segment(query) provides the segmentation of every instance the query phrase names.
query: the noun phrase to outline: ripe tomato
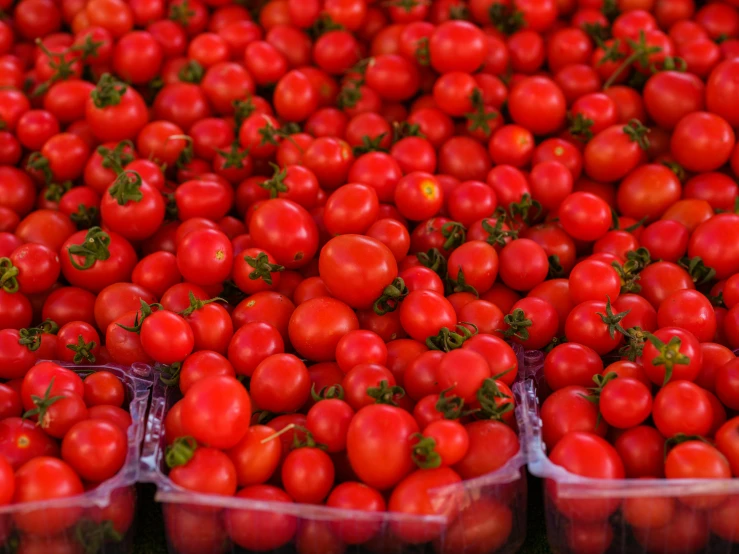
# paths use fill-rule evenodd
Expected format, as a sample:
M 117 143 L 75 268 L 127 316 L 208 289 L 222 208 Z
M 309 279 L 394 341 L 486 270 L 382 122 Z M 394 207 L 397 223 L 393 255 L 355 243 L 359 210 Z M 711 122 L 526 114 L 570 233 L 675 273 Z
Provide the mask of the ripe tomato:
M 332 295 L 353 308 L 362 309 L 370 308 L 379 298 L 385 294 L 385 290 L 397 276 L 398 270 L 396 261 L 391 250 L 377 239 L 350 234 L 336 237 L 330 240 L 321 251 L 319 259 L 319 275 Z M 388 301 L 397 302 L 397 297 L 390 296 Z
M 45 456 L 39 456 L 27 462 L 16 471 L 14 500 L 18 503 L 48 500 L 58 498 L 67 498 L 84 493 L 83 485 L 72 467 L 63 461 L 58 459 Z M 15 524 L 19 529 L 27 533 L 39 535 L 49 533 L 60 533 L 73 526 L 81 515 L 82 509 L 78 507 L 67 507 L 19 512 L 13 516 Z
M 191 387 L 183 400 L 181 415 L 183 428 L 187 434 L 193 436 L 197 441 L 215 448 L 228 449 L 238 444 L 247 432 L 251 413 L 251 402 L 248 394 L 242 384 L 233 377 L 221 376 L 212 376 L 200 380 Z
M 564 436 L 557 444 L 550 454 L 550 461 L 577 475 L 604 479 L 623 479 L 625 474 L 623 464 L 616 450 L 605 440 L 590 433 L 573 432 Z M 557 482 L 552 480 L 547 480 L 545 488 L 560 512 L 575 521 L 590 522 L 604 521 L 620 507 L 620 499 L 575 499 L 559 496 Z
M 403 409 L 387 405 L 371 405 L 363 408 L 355 415 L 349 427 L 347 438 L 347 453 L 353 470 L 364 483 L 379 490 L 385 490 L 399 483 L 412 469 L 411 447 L 414 441 L 413 434 L 419 431 L 418 425 L 411 415 Z
M 106 480 L 116 475 L 123 466 L 126 459 L 128 447 L 126 432 L 114 423 L 102 420 L 89 419 L 75 424 L 64 436 L 61 449 L 62 459 L 69 464 L 80 477 L 89 482 L 98 483 Z

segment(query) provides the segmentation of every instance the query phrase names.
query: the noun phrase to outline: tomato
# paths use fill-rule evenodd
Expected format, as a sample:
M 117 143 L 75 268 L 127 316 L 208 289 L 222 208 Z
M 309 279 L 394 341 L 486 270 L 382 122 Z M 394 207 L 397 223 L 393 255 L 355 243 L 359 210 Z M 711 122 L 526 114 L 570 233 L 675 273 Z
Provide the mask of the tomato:
M 45 456 L 39 456 L 27 462 L 16 471 L 14 500 L 19 503 L 72 497 L 84 493 L 83 485 L 72 467 L 63 461 L 58 459 Z M 13 517 L 16 526 L 23 532 L 37 534 L 60 533 L 74 525 L 80 516 L 82 509 L 78 507 L 65 507 L 40 510 L 34 510 L 16 513 Z
M 106 420 L 91 420 L 81 421 L 72 426 L 64 436 L 61 449 L 62 458 L 84 479 L 89 482 L 102 482 L 114 476 L 123 466 L 127 455 L 128 443 L 125 431 L 113 423 Z
M 570 472 L 578 475 L 603 479 L 623 479 L 625 474 L 623 465 L 615 449 L 603 439 L 589 433 L 574 432 L 566 435 L 558 443 L 550 454 L 550 460 Z M 556 481 L 548 480 L 546 484 L 547 491 L 560 512 L 575 521 L 590 522 L 602 521 L 606 519 L 617 510 L 620 504 L 620 499 L 570 499 L 559 495 Z
M 412 435 L 420 430 L 412 416 L 400 408 L 387 405 L 371 405 L 363 408 L 355 415 L 349 427 L 347 438 L 347 451 L 352 468 L 362 481 L 372 487 L 383 490 L 393 486 L 405 477 L 413 468 L 411 453 Z
M 467 550 L 471 552 L 483 552 L 488 549 L 497 549 L 503 547 L 510 537 L 513 527 L 513 515 L 510 508 L 496 499 L 482 497 L 465 506 L 450 524 L 443 535 L 434 542 L 435 551 L 441 554 L 450 554 Z
M 653 406 L 653 418 L 655 425 L 663 436 L 670 438 L 679 433 L 704 436 L 710 431 L 713 420 L 713 410 L 710 399 L 702 389 L 690 381 L 673 380 L 663 387 L 655 396 Z
M 608 427 L 598 416 L 598 408 L 585 398 L 590 394 L 585 387 L 575 386 L 568 386 L 556 391 L 542 403 L 541 415 L 543 422 L 543 440 L 550 451 L 563 437 L 570 436 L 576 432 L 596 433 L 605 437 Z
M 549 261 L 543 248 L 533 240 L 527 239 L 520 239 L 509 242 L 501 251 L 499 257 L 500 266 L 499 270 L 500 278 L 506 285 L 515 290 L 525 291 L 530 290 L 545 280 L 549 269 Z
M 231 242 L 225 234 L 212 228 L 190 232 L 177 246 L 177 263 L 179 271 L 185 279 L 199 285 L 213 285 L 221 283 L 230 275 L 233 264 L 233 250 Z
M 80 231 L 67 238 L 62 247 L 61 258 L 61 269 L 64 276 L 72 285 L 81 287 L 96 293 L 113 283 L 129 279 L 136 262 L 136 255 L 134 249 L 126 239 L 113 232 L 106 232 L 97 226 L 86 231 Z
M 616 181 L 621 179 L 637 166 L 644 156 L 643 148 L 645 148 L 644 137 L 646 130 L 637 119 L 636 121 L 625 126 L 621 125 L 614 125 L 597 134 L 586 146 L 583 154 L 584 168 L 587 175 L 597 181 L 610 182 Z
M 665 475 L 667 479 L 698 479 L 705 478 L 714 479 L 731 478 L 731 471 L 728 461 L 714 446 L 698 441 L 687 441 L 676 446 L 666 455 L 665 466 Z M 684 496 L 679 499 L 684 504 L 699 509 L 713 508 L 727 500 L 725 495 L 706 495 L 704 496 Z
M 97 139 L 103 142 L 117 142 L 135 137 L 148 121 L 148 115 L 145 103 L 139 93 L 133 89 L 117 81 L 107 74 L 100 78 L 97 88 L 92 92 L 85 106 L 85 116 L 91 127 L 93 133 Z M 99 2 L 112 0 L 96 0 Z
M 569 386 L 591 387 L 593 382 L 593 377 L 603 371 L 603 362 L 596 352 L 587 346 L 575 343 L 567 343 L 558 345 L 549 352 L 544 360 L 543 370 L 546 381 L 550 388 L 555 391 Z
M 688 256 L 692 257 L 699 256 L 706 266 L 716 270 L 716 278 L 721 279 L 727 278 L 739 271 L 739 249 L 733 248 L 733 244 L 727 241 L 726 237 L 730 236 L 739 225 L 739 217 L 732 214 L 718 214 L 698 226 L 691 236 L 688 246 Z
M 707 112 L 695 112 L 685 116 L 676 126 L 671 139 L 671 151 L 677 162 L 690 171 L 699 172 L 713 171 L 726 163 L 730 157 L 735 141 L 734 133 L 728 122 L 718 115 Z
M 273 354 L 262 361 L 256 368 L 251 376 L 250 387 L 252 400 L 260 409 L 276 413 L 297 411 L 305 404 L 310 395 L 310 377 L 305 364 L 291 354 Z
M 358 184 L 347 184 L 334 191 L 328 199 L 325 206 L 323 220 L 326 229 L 331 235 L 364 234 L 376 220 L 379 209 L 378 199 L 375 190 L 370 186 Z
M 257 247 L 263 248 L 274 256 L 278 263 L 289 269 L 298 268 L 310 263 L 318 248 L 318 232 L 315 224 L 309 213 L 301 206 L 289 200 L 281 199 L 272 199 L 260 206 L 251 218 L 249 225 L 249 232 Z
M 349 306 L 340 301 L 330 297 L 318 297 L 299 305 L 291 315 L 288 330 L 290 341 L 295 349 L 302 355 L 314 361 L 332 361 L 335 357 L 336 346 L 341 338 L 349 332 L 359 328 L 359 323 L 356 316 Z
M 663 385 L 671 380 L 681 380 L 694 381 L 700 373 L 702 362 L 702 352 L 699 342 L 693 334 L 679 327 L 666 327 L 658 330 L 650 336 L 645 344 L 642 357 L 645 372 L 652 382 L 658 385 Z
M 328 495 L 333 485 L 335 472 L 333 463 L 329 455 L 319 448 L 307 446 L 295 449 L 288 454 L 282 465 L 282 482 L 287 493 L 298 502 L 310 504 L 321 503 Z
M 454 515 L 455 507 L 434 501 L 433 494 L 429 490 L 453 485 L 461 481 L 460 476 L 450 468 L 439 468 L 433 469 L 419 470 L 408 476 L 395 487 L 388 502 L 389 511 L 418 515 Z M 427 542 L 438 537 L 443 530 L 443 526 L 426 523 L 394 522 L 391 525 L 396 536 L 405 543 L 415 544 Z
M 11 417 L 0 422 L 0 450 L 5 458 L 16 470 L 31 459 L 43 456 L 59 457 L 59 445 L 33 422 L 19 417 Z
M 457 322 L 456 314 L 452 305 L 446 298 L 434 292 L 421 290 L 410 292 L 400 305 L 400 320 L 404 330 L 413 338 L 422 343 L 428 338 L 437 335 L 441 329 L 445 327 L 450 330 L 454 329 Z
M 186 433 L 202 443 L 217 448 L 228 449 L 238 444 L 247 432 L 251 413 L 251 402 L 248 394 L 242 384 L 233 377 L 221 376 L 210 376 L 195 383 L 189 390 L 182 402 L 182 426 Z
M 297 520 L 295 516 L 287 513 L 272 512 L 264 510 L 242 508 L 228 510 L 225 514 L 225 526 L 232 541 L 241 547 L 249 550 L 266 551 L 280 548 L 291 541 L 297 530 Z M 262 501 L 292 503 L 293 501 L 287 493 L 276 487 L 268 485 L 253 485 L 240 490 L 236 495 L 236 499 L 243 499 L 255 501 Z
M 640 424 L 650 416 L 652 405 L 652 398 L 650 390 L 645 384 L 635 379 L 621 377 L 608 382 L 600 392 L 599 407 L 604 420 L 613 427 L 619 429 L 626 429 L 634 427 Z
M 507 325 L 504 335 L 510 337 L 514 341 L 529 349 L 541 349 L 551 342 L 557 331 L 559 324 L 557 311 L 548 301 L 535 297 L 527 297 L 518 301 L 512 306 L 511 311 L 504 321 Z
M 192 329 L 182 316 L 166 310 L 159 310 L 145 317 L 141 326 L 140 334 L 142 347 L 147 354 L 157 362 L 165 365 L 180 362 L 191 353 L 194 347 L 194 338 Z

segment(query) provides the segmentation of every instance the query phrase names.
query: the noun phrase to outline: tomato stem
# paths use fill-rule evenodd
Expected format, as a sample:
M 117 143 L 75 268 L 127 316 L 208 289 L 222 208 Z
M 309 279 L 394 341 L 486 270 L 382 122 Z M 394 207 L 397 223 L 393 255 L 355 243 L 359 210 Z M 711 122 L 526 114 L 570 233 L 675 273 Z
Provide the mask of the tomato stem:
M 489 122 L 497 118 L 498 116 L 497 112 L 488 110 L 484 103 L 482 92 L 479 88 L 475 88 L 470 96 L 470 99 L 473 107 L 473 111 L 469 112 L 464 115 L 468 122 L 468 131 L 473 132 L 479 130 L 483 132 L 485 136 L 490 136 L 492 131 Z
M 11 294 L 17 292 L 20 287 L 17 277 L 19 273 L 18 268 L 14 266 L 9 257 L 0 258 L 0 288 Z
M 411 456 L 415 464 L 422 469 L 433 469 L 441 466 L 441 457 L 436 450 L 436 442 L 434 438 L 430 437 L 426 437 L 420 433 L 416 433 L 412 436 L 418 441 L 413 446 Z
M 650 68 L 649 56 L 661 52 L 663 48 L 656 46 L 649 46 L 646 41 L 646 37 L 645 33 L 642 29 L 639 33 L 639 40 L 635 41 L 631 39 L 627 40 L 632 52 L 619 66 L 610 76 L 603 86 L 604 90 L 609 88 L 626 69 L 630 68 L 632 64 L 637 63 L 642 69 L 646 69 Z
M 125 205 L 129 202 L 140 202 L 143 198 L 141 187 L 143 183 L 140 174 L 132 170 L 124 170 L 118 174 L 116 179 L 108 190 L 108 194 L 121 206 Z
M 657 349 L 658 355 L 651 360 L 653 366 L 664 365 L 665 369 L 665 377 L 662 386 L 665 386 L 671 379 L 675 365 L 688 365 L 691 359 L 680 351 L 681 343 L 680 337 L 674 336 L 666 343 L 653 334 L 647 333 L 647 338 L 652 345 Z
M 111 75 L 107 73 L 102 75 L 96 87 L 91 93 L 91 97 L 95 106 L 101 108 L 118 105 L 122 101 L 122 97 L 128 86 L 117 80 Z
M 612 306 L 610 296 L 607 296 L 607 298 L 605 314 L 598 312 L 596 313 L 607 326 L 610 338 L 614 340 L 616 331 L 628 337 L 628 332 L 623 328 L 620 322 L 631 311 L 629 310 L 615 314 L 612 312 Z
M 713 280 L 716 274 L 715 270 L 706 266 L 700 257 L 697 256 L 692 258 L 685 256 L 678 261 L 678 265 L 684 268 L 690 275 L 696 285 L 703 285 Z
M 117 325 L 121 328 L 127 331 L 139 334 L 144 320 L 153 313 L 153 308 L 163 309 L 162 305 L 158 303 L 147 304 L 141 297 L 140 300 L 141 307 L 137 312 L 135 317 L 133 326 L 125 326 L 119 323 Z
M 202 300 L 195 297 L 194 293 L 190 290 L 189 295 L 190 306 L 184 310 L 178 313 L 183 317 L 186 317 L 192 314 L 193 312 L 202 308 L 206 305 L 216 302 L 226 302 L 226 300 L 220 297 L 216 297 L 206 300 Z
M 367 390 L 367 395 L 374 399 L 376 404 L 383 404 L 397 406 L 396 398 L 399 399 L 406 395 L 403 388 L 397 385 L 389 386 L 389 382 L 386 380 L 382 380 L 377 387 L 369 387 Z
M 26 168 L 31 170 L 40 171 L 44 178 L 46 184 L 53 182 L 53 174 L 51 170 L 49 160 L 39 152 L 34 152 L 29 157 L 27 161 Z
M 317 392 L 315 383 L 313 383 L 311 389 L 311 397 L 316 402 L 327 399 L 336 399 L 343 400 L 344 396 L 344 390 L 341 385 L 337 384 L 321 388 L 321 390 Z
M 27 347 L 31 351 L 36 351 L 41 345 L 41 334 L 56 334 L 59 328 L 57 324 L 52 319 L 47 319 L 37 327 L 32 327 L 19 330 L 19 344 Z
M 165 462 L 170 469 L 187 464 L 192 458 L 198 447 L 197 441 L 191 436 L 178 437 L 171 445 L 167 447 L 165 455 Z
M 178 76 L 179 80 L 186 83 L 199 84 L 203 79 L 205 71 L 201 64 L 194 60 L 190 60 L 179 69 Z
M 446 327 L 441 328 L 439 332 L 436 336 L 428 337 L 425 343 L 430 350 L 436 350 L 446 352 L 457 349 L 462 347 L 465 342 L 478 333 L 478 329 L 475 324 L 468 322 L 460 322 L 456 327 L 456 331 L 452 331 Z
M 511 399 L 511 397 L 501 391 L 494 378 L 487 378 L 478 390 L 476 394 L 477 401 L 480 405 L 479 413 L 486 419 L 502 421 L 505 414 L 511 412 L 514 408 L 514 402 L 500 402 L 500 400 Z
M 402 278 L 398 277 L 383 290 L 383 294 L 374 302 L 373 309 L 376 314 L 381 316 L 396 310 L 400 302 L 407 296 L 409 292 Z
M 32 395 L 31 397 L 34 407 L 23 414 L 23 419 L 27 419 L 37 415 L 37 425 L 42 426 L 48 410 L 51 406 L 64 397 L 63 395 L 51 396 L 51 392 L 54 384 L 55 377 L 52 377 L 43 397 Z
M 511 313 L 504 316 L 504 322 L 507 326 L 506 330 L 502 330 L 505 337 L 514 337 L 524 341 L 528 340 L 530 336 L 528 329 L 533 324 L 531 320 L 527 318 L 525 313 L 522 309 L 518 308 Z
M 637 119 L 631 119 L 623 128 L 624 133 L 629 137 L 632 142 L 636 142 L 642 150 L 646 151 L 649 149 L 650 143 L 648 137 L 649 129 L 645 126 Z

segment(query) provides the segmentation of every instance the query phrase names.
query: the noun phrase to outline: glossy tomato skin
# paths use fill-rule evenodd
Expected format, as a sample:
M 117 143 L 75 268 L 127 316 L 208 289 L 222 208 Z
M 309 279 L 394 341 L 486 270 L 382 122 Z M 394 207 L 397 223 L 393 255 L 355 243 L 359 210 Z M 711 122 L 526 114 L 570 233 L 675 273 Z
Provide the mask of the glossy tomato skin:
M 560 465 L 572 473 L 583 476 L 605 479 L 623 479 L 625 474 L 623 464 L 615 449 L 603 439 L 589 433 L 575 432 L 565 436 L 551 452 L 550 459 L 555 464 Z M 619 508 L 620 499 L 571 499 L 558 496 L 556 481 L 549 480 L 546 484 L 547 491 L 561 513 L 565 514 L 571 519 L 584 522 L 592 522 L 603 521 Z
M 291 316 L 288 328 L 288 333 L 293 347 L 302 355 L 314 361 L 333 361 L 335 357 L 336 346 L 341 338 L 349 332 L 359 328 L 359 322 L 355 314 L 348 305 L 334 298 L 328 297 L 320 297 L 308 301 L 297 307 Z
M 296 269 L 304 266 L 312 260 L 318 248 L 318 230 L 310 214 L 301 206 L 289 200 L 278 198 L 269 200 L 259 207 L 253 215 L 249 223 L 249 232 L 256 246 L 263 248 L 272 254 L 279 264 L 289 269 Z
M 136 254 L 132 246 L 125 238 L 113 232 L 106 233 L 98 228 L 98 233 L 79 231 L 68 238 L 62 247 L 60 256 L 62 275 L 73 285 L 97 293 L 106 287 L 116 282 L 129 280 L 137 260 Z M 101 254 L 88 258 L 73 253 L 75 247 L 83 245 L 91 238 L 104 241 L 106 236 L 109 240 L 107 247 L 109 254 L 108 259 L 100 258 Z
M 16 475 L 16 486 L 15 501 L 24 502 L 57 498 L 66 498 L 80 494 L 84 492 L 80 479 L 69 465 L 61 460 L 44 456 L 40 456 L 29 461 L 19 468 Z M 16 526 L 27 533 L 39 534 L 56 533 L 62 532 L 75 524 L 82 511 L 80 507 L 69 507 L 43 510 L 35 510 L 23 513 L 19 513 L 14 516 Z
M 457 322 L 456 313 L 451 303 L 441 295 L 432 291 L 421 290 L 411 292 L 403 301 L 400 306 L 400 320 L 404 330 L 414 339 L 423 343 L 427 338 L 437 335 L 442 328 L 453 329 Z
M 411 456 L 412 435 L 419 431 L 418 425 L 411 415 L 400 408 L 392 406 L 376 404 L 362 408 L 355 416 L 350 425 L 347 438 L 347 452 L 353 469 L 364 483 L 379 490 L 386 490 L 398 483 L 414 468 Z
M 376 239 L 350 234 L 333 238 L 322 249 L 319 259 L 319 274 L 331 294 L 356 309 L 368 309 L 383 294 L 383 290 L 396 278 L 398 271 L 397 264 L 393 255 L 389 248 Z
M 182 424 L 184 431 L 200 442 L 215 448 L 227 449 L 236 445 L 247 432 L 251 413 L 251 402 L 248 394 L 242 384 L 234 378 L 225 376 L 211 376 L 199 381 L 192 386 L 183 400 L 182 413 Z

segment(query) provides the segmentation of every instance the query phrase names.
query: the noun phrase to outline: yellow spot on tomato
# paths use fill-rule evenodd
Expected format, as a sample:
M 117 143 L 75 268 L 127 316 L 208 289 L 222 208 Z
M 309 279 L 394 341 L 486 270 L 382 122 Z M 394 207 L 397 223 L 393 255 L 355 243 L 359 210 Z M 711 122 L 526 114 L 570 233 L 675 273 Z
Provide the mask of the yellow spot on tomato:
M 562 156 L 564 153 L 564 149 L 560 146 L 559 146 L 554 149 L 554 154 L 558 156 Z
M 421 192 L 425 198 L 429 199 L 433 199 L 438 197 L 439 193 L 439 189 L 438 185 L 434 182 L 429 180 L 425 180 L 420 182 L 420 188 Z
M 350 158 L 351 154 L 351 150 L 348 144 L 344 143 L 343 147 L 342 145 L 341 155 L 344 160 L 348 160 Z
M 256 305 L 256 301 L 255 300 L 251 300 L 247 302 L 246 306 L 250 308 Z
M 18 438 L 17 442 L 17 446 L 20 448 L 26 448 L 30 445 L 30 441 L 28 437 L 24 435 L 23 435 Z
M 217 250 L 215 256 L 216 260 L 220 261 L 224 259 L 225 258 L 225 254 L 223 250 Z

